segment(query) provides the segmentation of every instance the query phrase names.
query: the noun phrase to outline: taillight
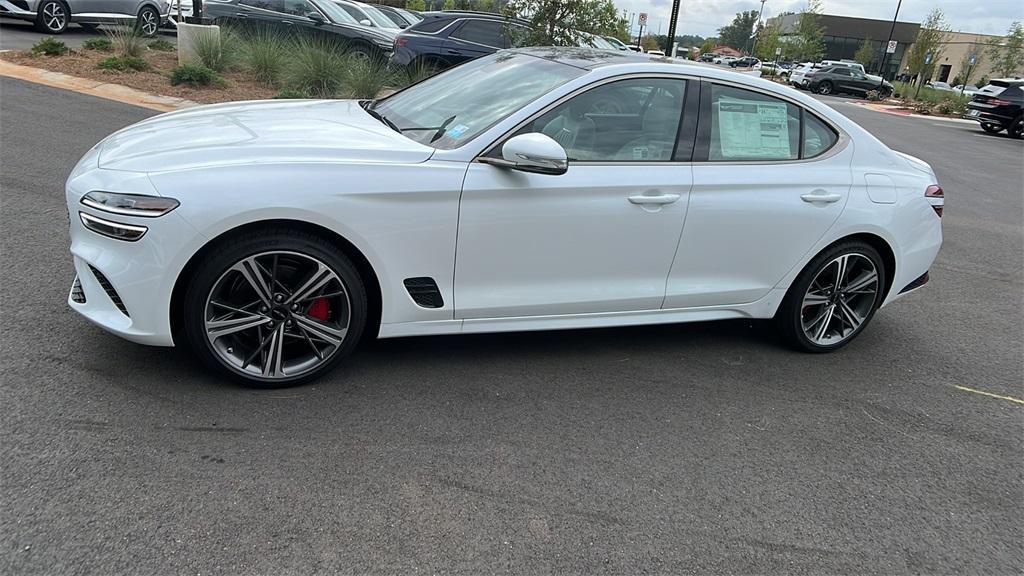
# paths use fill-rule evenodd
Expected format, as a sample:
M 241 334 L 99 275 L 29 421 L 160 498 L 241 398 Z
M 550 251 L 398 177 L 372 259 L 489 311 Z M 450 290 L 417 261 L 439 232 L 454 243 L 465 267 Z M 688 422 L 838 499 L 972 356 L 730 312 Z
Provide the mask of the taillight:
M 1000 106 L 1011 105 L 1012 102 L 997 98 L 990 98 L 987 103 L 996 106 Z
M 394 47 L 396 50 L 401 47 L 407 44 L 407 40 L 408 39 L 401 36 L 397 36 L 394 41 Z
M 934 184 L 927 187 L 925 192 L 925 196 L 940 219 L 943 215 L 944 205 L 944 191 L 939 185 Z

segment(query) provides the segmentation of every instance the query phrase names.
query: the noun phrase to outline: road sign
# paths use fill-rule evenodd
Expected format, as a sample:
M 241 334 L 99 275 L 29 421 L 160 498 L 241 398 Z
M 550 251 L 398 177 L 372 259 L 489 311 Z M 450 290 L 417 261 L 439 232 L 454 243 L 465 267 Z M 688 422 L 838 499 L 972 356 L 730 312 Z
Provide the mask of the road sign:
M 648 17 L 648 13 L 640 13 L 639 16 L 638 22 L 639 26 L 645 26 L 647 22 Z
M 969 65 L 972 66 L 976 65 L 977 61 L 977 57 L 976 53 L 972 53 L 969 58 Z
M 896 51 L 896 47 L 897 49 L 898 42 L 894 40 L 890 40 L 892 41 L 889 41 L 886 49 L 886 53 L 890 54 L 894 54 Z
M 781 47 L 777 47 L 775 51 L 775 55 L 778 56 L 780 56 L 782 52 L 782 48 Z

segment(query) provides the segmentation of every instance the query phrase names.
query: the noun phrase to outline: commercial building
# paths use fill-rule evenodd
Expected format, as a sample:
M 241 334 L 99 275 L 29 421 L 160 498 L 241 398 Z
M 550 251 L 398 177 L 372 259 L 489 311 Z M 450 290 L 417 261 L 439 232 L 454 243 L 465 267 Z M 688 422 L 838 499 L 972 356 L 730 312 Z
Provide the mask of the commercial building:
M 831 60 L 852 59 L 866 39 L 874 46 L 875 59 L 871 62 L 862 62 L 868 71 L 879 71 L 892 24 L 892 20 L 879 20 L 829 15 L 819 15 L 819 23 L 824 29 L 825 54 L 823 58 Z M 892 39 L 897 42 L 895 53 L 888 56 L 882 75 L 890 79 L 896 76 L 902 69 L 901 65 L 910 46 L 915 40 L 920 27 L 919 23 L 897 22 L 892 32 Z M 783 36 L 795 33 L 799 22 L 800 14 L 789 14 L 772 19 L 780 25 L 780 31 Z
M 995 76 L 992 60 L 988 54 L 988 44 L 1001 41 L 1002 37 L 989 35 L 954 32 L 944 34 L 940 47 L 939 55 L 934 64 L 931 80 L 945 82 L 955 85 L 962 82 L 966 72 L 970 71 L 969 83 L 975 83 L 983 78 L 991 78 Z M 905 56 L 900 65 L 900 73 L 909 73 Z M 975 55 L 975 65 L 970 65 L 970 58 L 971 54 Z

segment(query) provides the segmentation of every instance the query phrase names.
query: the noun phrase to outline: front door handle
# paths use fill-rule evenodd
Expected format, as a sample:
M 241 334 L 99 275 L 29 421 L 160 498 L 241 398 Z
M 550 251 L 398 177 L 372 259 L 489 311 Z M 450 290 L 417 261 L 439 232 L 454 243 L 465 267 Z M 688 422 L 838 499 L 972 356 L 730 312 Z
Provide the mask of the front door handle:
M 816 191 L 811 193 L 801 195 L 801 199 L 806 202 L 813 203 L 833 203 L 842 199 L 842 195 L 835 193 L 826 193 L 823 191 Z
M 650 195 L 636 195 L 628 197 L 629 202 L 642 205 L 645 204 L 656 204 L 661 205 L 670 204 L 677 201 L 681 195 L 669 193 L 670 194 Z

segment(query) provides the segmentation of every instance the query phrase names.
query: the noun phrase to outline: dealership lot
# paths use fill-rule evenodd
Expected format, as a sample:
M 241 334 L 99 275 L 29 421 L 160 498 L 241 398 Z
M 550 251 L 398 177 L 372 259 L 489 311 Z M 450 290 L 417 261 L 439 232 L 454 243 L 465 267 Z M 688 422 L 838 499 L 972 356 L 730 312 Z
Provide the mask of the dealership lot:
M 865 334 L 837 355 L 794 354 L 776 342 L 768 326 L 747 322 L 545 333 L 374 341 L 340 370 L 312 386 L 261 393 L 215 380 L 184 352 L 135 346 L 93 328 L 64 305 L 72 277 L 62 183 L 76 160 L 100 138 L 153 112 L 4 78 L 0 128 L 4 151 L 0 205 L 2 369 L 0 436 L 4 474 L 1 572 L 16 574 L 88 573 L 533 572 L 612 573 L 1015 573 L 1024 563 L 1019 543 L 1024 536 L 1024 422 L 1022 353 L 1022 143 L 984 133 L 974 124 L 899 117 L 866 110 L 847 99 L 825 99 L 894 148 L 932 162 L 947 193 L 946 240 L 928 287 L 881 311 Z

